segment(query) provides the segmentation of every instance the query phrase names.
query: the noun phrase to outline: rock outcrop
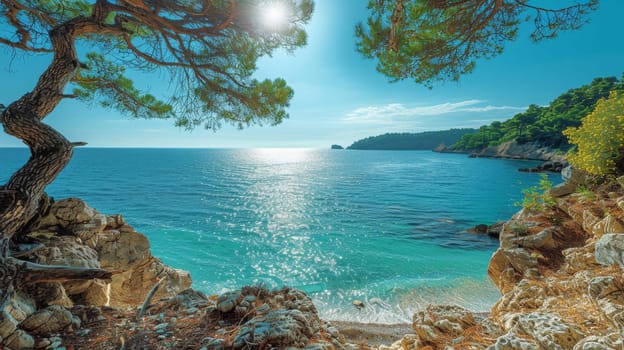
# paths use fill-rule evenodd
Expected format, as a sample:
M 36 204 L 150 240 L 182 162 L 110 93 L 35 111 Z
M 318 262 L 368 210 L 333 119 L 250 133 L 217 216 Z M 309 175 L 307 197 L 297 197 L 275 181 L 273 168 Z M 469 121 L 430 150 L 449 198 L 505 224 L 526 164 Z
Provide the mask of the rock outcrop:
M 28 232 L 20 235 L 20 240 L 29 242 L 25 246 L 33 249 L 24 253 L 21 259 L 43 264 L 107 269 L 115 272 L 110 283 L 96 280 L 73 282 L 39 284 L 17 292 L 5 310 L 0 310 L 0 343 L 12 349 L 31 348 L 35 345 L 33 335 L 38 336 L 66 331 L 79 324 L 67 309 L 79 304 L 96 306 L 135 307 L 141 304 L 156 281 L 163 280 L 155 298 L 164 298 L 174 296 L 191 285 L 191 279 L 187 272 L 171 268 L 151 255 L 148 239 L 128 225 L 121 215 L 108 216 L 101 214 L 80 200 L 72 198 L 53 203 L 47 212 L 35 222 L 31 223 Z
M 548 161 L 559 162 L 563 163 L 565 158 L 564 154 L 560 150 L 545 146 L 538 143 L 529 143 L 519 144 L 514 141 L 510 141 L 500 144 L 502 145 L 488 147 L 481 150 L 470 153 L 471 157 L 503 158 L 516 159 L 524 159 Z

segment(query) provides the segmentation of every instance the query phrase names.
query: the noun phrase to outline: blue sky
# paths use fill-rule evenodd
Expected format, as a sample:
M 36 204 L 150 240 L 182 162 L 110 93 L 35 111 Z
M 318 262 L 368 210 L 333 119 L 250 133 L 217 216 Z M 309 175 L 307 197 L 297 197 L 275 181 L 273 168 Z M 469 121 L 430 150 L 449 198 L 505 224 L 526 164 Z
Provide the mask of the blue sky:
M 532 104 L 545 105 L 567 90 L 588 83 L 597 76 L 621 76 L 624 71 L 624 39 L 622 35 L 621 20 L 624 10 L 624 0 L 602 0 L 598 11 L 592 15 L 592 21 L 581 30 L 563 33 L 555 40 L 532 43 L 528 37 L 528 30 L 523 31 L 515 42 L 508 43 L 504 54 L 493 59 L 479 62 L 475 71 L 457 83 L 447 83 L 428 89 L 411 81 L 391 83 L 375 70 L 375 63 L 360 56 L 355 50 L 354 25 L 366 18 L 366 0 L 316 0 L 316 9 L 308 28 L 309 44 L 293 54 L 278 53 L 272 57 L 260 59 L 257 77 L 284 77 L 296 92 L 289 109 L 290 117 L 277 127 L 256 126 L 241 131 L 227 125 L 216 132 L 199 129 L 189 132 L 174 127 L 172 120 L 134 120 L 114 112 L 67 99 L 45 120 L 73 141 L 85 141 L 94 147 L 303 147 L 326 148 L 335 143 L 346 146 L 361 138 L 389 132 L 415 132 L 464 127 L 478 127 L 494 120 L 505 120 Z M 8 50 L 0 49 L 0 102 L 7 104 L 30 90 L 49 61 L 45 56 L 13 58 Z M 163 89 L 162 77 L 140 79 L 150 89 Z M 21 146 L 20 141 L 0 132 L 0 146 Z

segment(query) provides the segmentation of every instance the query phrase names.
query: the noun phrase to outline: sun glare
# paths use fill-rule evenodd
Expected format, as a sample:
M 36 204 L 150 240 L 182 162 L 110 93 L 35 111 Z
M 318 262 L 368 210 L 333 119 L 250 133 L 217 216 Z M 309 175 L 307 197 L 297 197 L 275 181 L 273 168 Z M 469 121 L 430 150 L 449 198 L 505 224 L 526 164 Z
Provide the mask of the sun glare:
M 261 12 L 262 21 L 263 25 L 270 29 L 275 30 L 280 28 L 287 23 L 288 16 L 288 12 L 285 6 L 277 3 L 267 4 L 265 8 Z

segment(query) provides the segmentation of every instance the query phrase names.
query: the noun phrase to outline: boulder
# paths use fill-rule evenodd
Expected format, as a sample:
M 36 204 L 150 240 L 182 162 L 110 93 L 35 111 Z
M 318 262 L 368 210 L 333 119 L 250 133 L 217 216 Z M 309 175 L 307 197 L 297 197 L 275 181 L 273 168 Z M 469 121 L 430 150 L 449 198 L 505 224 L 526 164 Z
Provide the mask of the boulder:
M 575 192 L 580 185 L 584 185 L 587 180 L 587 175 L 584 173 L 568 165 L 562 168 L 561 172 L 564 183 L 561 184 L 555 187 L 550 190 L 550 194 L 555 197 L 562 197 L 566 196 Z
M 426 344 L 435 343 L 441 339 L 451 337 L 456 337 L 460 335 L 467 329 L 477 324 L 472 313 L 465 309 L 458 306 L 450 305 L 428 305 L 425 309 L 414 314 L 413 321 L 413 328 L 420 341 Z
M 174 269 L 162 263 L 162 261 L 154 257 L 142 261 L 131 269 L 113 276 L 110 289 L 110 306 L 121 307 L 130 307 L 142 304 L 145 298 L 154 285 L 161 279 L 164 279 L 154 297 L 156 299 L 171 297 L 190 287 L 192 282 L 190 276 L 186 271 Z
M 43 336 L 63 331 L 72 325 L 72 314 L 66 309 L 60 306 L 54 305 L 37 311 L 31 315 L 18 326 L 33 335 L 38 335 Z
M 539 350 L 538 345 L 534 342 L 523 337 L 519 336 L 513 331 L 499 337 L 494 344 L 488 347 L 487 350 Z
M 602 236 L 595 244 L 595 260 L 600 264 L 609 266 L 617 263 L 620 267 L 624 267 L 624 234 L 610 233 Z
M 151 257 L 149 241 L 146 236 L 131 229 L 122 231 L 112 229 L 104 231 L 98 235 L 98 240 L 95 248 L 98 254 L 99 260 L 102 268 L 117 271 L 126 271 L 132 268 L 136 265 L 143 263 Z
M 57 236 L 52 239 L 39 241 L 45 246 L 32 254 L 35 262 L 46 265 L 57 265 L 92 268 L 100 268 L 97 252 L 89 246 L 85 245 L 77 238 L 73 236 Z M 92 285 L 93 281 L 89 280 L 85 281 L 67 282 L 63 284 L 66 295 L 73 295 L 83 293 Z
M 566 323 L 558 316 L 554 314 L 529 313 L 517 317 L 517 324 L 522 331 L 534 338 L 539 345 L 543 349 L 564 350 L 571 349 L 585 336 L 575 325 Z
M 31 349 L 35 346 L 35 341 L 33 337 L 25 331 L 18 329 L 13 333 L 6 338 L 3 342 L 7 347 L 7 349 Z
M 90 207 L 82 200 L 75 198 L 69 198 L 53 203 L 47 215 L 40 219 L 38 223 L 35 227 L 37 229 L 57 226 L 62 228 L 66 228 L 72 225 L 89 222 L 93 218 L 96 213 L 94 209 Z
M 311 338 L 318 335 L 319 330 L 318 323 L 314 320 L 310 320 L 308 315 L 297 309 L 285 310 L 273 310 L 266 315 L 255 317 L 241 326 L 240 330 L 234 339 L 233 346 L 234 349 L 242 349 L 253 343 L 262 345 L 263 344 L 273 347 L 295 347 L 300 348 L 305 347 Z
M 606 215 L 603 219 L 599 221 L 592 227 L 591 232 L 595 238 L 599 238 L 608 233 L 619 233 L 624 232 L 624 225 L 616 216 L 612 215 Z
M 220 295 L 217 299 L 216 307 L 220 312 L 227 313 L 234 310 L 238 303 L 239 299 L 241 296 L 241 291 L 230 291 Z

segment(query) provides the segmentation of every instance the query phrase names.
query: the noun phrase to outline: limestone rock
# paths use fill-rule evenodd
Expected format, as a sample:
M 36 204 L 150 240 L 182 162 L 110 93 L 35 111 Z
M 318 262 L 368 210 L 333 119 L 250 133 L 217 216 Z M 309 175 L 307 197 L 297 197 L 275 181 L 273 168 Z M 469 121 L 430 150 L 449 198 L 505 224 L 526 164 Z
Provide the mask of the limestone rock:
M 614 333 L 608 336 L 590 336 L 585 338 L 575 345 L 574 350 L 621 350 L 623 347 L 623 341 L 619 333 Z
M 519 276 L 513 268 L 504 253 L 502 248 L 498 248 L 494 253 L 490 259 L 487 272 L 489 276 L 501 292 L 505 293 L 511 290 L 517 281 Z
M 578 247 L 566 249 L 562 252 L 565 260 L 565 264 L 564 268 L 568 273 L 572 274 L 589 268 L 592 269 L 596 267 L 597 265 L 594 252 L 595 250 L 595 246 L 594 242 L 590 242 L 590 243 L 582 247 Z
M 20 292 L 15 293 L 9 302 L 5 310 L 18 322 L 21 322 L 36 311 L 36 306 L 34 300 L 28 296 Z
M 3 343 L 10 349 L 32 349 L 35 343 L 34 339 L 31 335 L 20 329 L 18 329 L 13 333 L 5 339 Z
M 528 313 L 518 317 L 517 321 L 519 328 L 527 334 L 534 338 L 537 343 L 544 349 L 562 350 L 571 349 L 585 336 L 576 326 L 564 322 L 561 318 L 554 314 Z
M 624 335 L 624 291 L 619 283 L 617 283 L 615 278 L 611 276 L 606 276 L 593 279 L 589 285 L 588 292 L 593 301 L 595 302 L 608 320 Z
M 241 296 L 240 291 L 231 291 L 222 294 L 218 297 L 216 307 L 220 312 L 226 313 L 232 311 L 238 305 L 238 300 Z
M 620 267 L 624 267 L 624 234 L 610 233 L 603 236 L 596 242 L 595 249 L 595 259 L 600 264 L 609 266 L 617 263 Z
M 149 241 L 146 236 L 132 230 L 123 232 L 113 229 L 104 231 L 98 235 L 98 240 L 95 248 L 98 252 L 101 268 L 118 271 L 125 271 L 143 262 L 151 257 Z
M 72 314 L 66 309 L 57 305 L 53 305 L 43 309 L 39 310 L 30 316 L 19 325 L 19 327 L 35 335 L 46 335 L 59 332 L 67 328 L 72 325 Z
M 77 223 L 70 226 L 69 229 L 72 233 L 74 235 L 82 240 L 86 244 L 90 247 L 95 249 L 97 245 L 99 238 L 99 234 L 102 233 L 107 226 L 108 222 L 107 217 L 101 214 L 97 213 L 86 223 Z
M 513 332 L 510 332 L 498 338 L 494 344 L 487 348 L 487 350 L 540 350 L 535 342 L 531 341 L 517 335 Z
M 503 253 L 510 263 L 515 269 L 516 271 L 521 272 L 534 268 L 538 267 L 538 261 L 536 257 L 527 250 L 523 248 L 518 247 L 504 250 Z
M 103 305 L 110 305 L 110 297 L 109 293 L 110 285 L 106 283 L 101 281 L 96 280 L 91 283 L 88 289 L 81 294 L 77 296 L 80 301 L 85 304 L 102 306 Z
M 585 209 L 582 213 L 582 226 L 584 231 L 587 232 L 592 232 L 592 228 L 601 220 L 600 217 L 599 213 L 594 212 L 594 211 L 589 209 Z
M 98 255 L 96 251 L 89 247 L 77 241 L 75 237 L 71 236 L 61 236 L 48 241 L 43 242 L 45 246 L 34 253 L 35 258 L 35 262 L 46 265 L 59 265 L 94 268 L 99 268 Z
M 69 198 L 57 202 L 52 205 L 49 212 L 45 217 L 41 218 L 37 227 L 41 228 L 46 227 L 57 226 L 65 228 L 72 224 L 83 223 L 88 222 L 96 213 L 94 209 L 89 207 L 84 201 L 76 198 Z
M 19 322 L 6 310 L 0 310 L 0 342 L 7 338 L 16 331 Z
M 429 305 L 422 311 L 416 313 L 413 318 L 413 329 L 421 342 L 432 344 L 438 342 L 441 338 L 455 337 L 461 335 L 465 329 L 475 326 L 476 322 L 471 312 L 458 306 L 448 305 Z
M 543 280 L 522 279 L 515 288 L 504 294 L 494 306 L 492 309 L 493 316 L 502 319 L 506 315 L 513 315 L 518 312 L 523 312 L 536 310 L 540 308 L 549 294 L 549 290 L 547 285 Z M 509 330 L 511 326 L 506 326 L 505 329 Z
M 612 233 L 619 233 L 624 232 L 624 225 L 618 218 L 613 215 L 608 215 L 593 226 L 591 231 L 595 238 L 601 238 L 603 234 Z
M 110 291 L 110 306 L 122 307 L 135 306 L 141 304 L 155 283 L 162 278 L 164 279 L 154 298 L 159 299 L 167 297 L 173 297 L 183 290 L 189 288 L 192 282 L 190 276 L 186 271 L 174 269 L 162 263 L 162 261 L 154 257 L 150 257 L 131 269 L 113 276 Z
M 58 282 L 53 282 L 49 283 L 42 283 L 36 284 L 29 288 L 28 292 L 36 302 L 40 306 L 57 305 L 69 308 L 73 306 L 73 302 L 67 294 L 62 284 Z
M 202 308 L 210 305 L 214 305 L 214 302 L 209 299 L 204 293 L 195 290 L 190 288 L 184 290 L 166 302 L 166 308 L 175 311 L 192 309 L 193 308 Z
M 303 347 L 308 343 L 309 339 L 316 335 L 320 329 L 318 327 L 314 327 L 314 323 L 309 321 L 304 313 L 299 310 L 277 310 L 269 312 L 266 316 L 260 316 L 254 318 L 242 325 L 238 334 L 234 340 L 233 347 L 236 349 L 241 349 L 251 343 L 269 345 L 275 347 L 285 347 L 290 346 L 299 347 Z
M 527 236 L 514 238 L 512 242 L 521 247 L 532 248 L 543 248 L 550 249 L 555 248 L 556 244 L 553 238 L 553 228 L 547 228 L 535 234 Z
M 88 246 L 83 244 L 73 236 L 59 236 L 54 239 L 43 241 L 45 246 L 34 253 L 35 262 L 46 265 L 57 265 L 92 268 L 100 268 L 97 252 Z M 87 281 L 65 282 L 64 286 L 66 294 L 71 295 L 83 293 L 90 287 L 93 281 L 87 280 Z

